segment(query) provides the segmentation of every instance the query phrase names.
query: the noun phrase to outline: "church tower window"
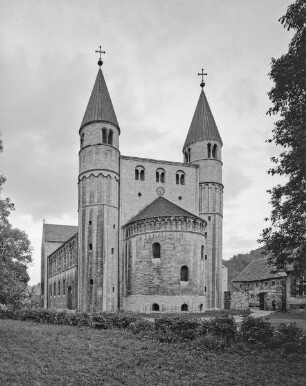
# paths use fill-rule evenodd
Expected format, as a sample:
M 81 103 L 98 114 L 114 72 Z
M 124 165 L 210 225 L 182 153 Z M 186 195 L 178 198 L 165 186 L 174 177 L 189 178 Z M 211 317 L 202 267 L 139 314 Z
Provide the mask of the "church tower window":
M 111 130 L 109 130 L 108 137 L 108 143 L 109 145 L 113 145 L 113 131 Z
M 202 245 L 201 248 L 201 260 L 203 260 L 204 256 L 204 245 Z
M 160 244 L 156 242 L 156 244 L 155 242 L 152 246 L 153 257 L 154 259 L 156 258 L 160 258 L 161 254 L 161 249 Z
M 187 281 L 189 280 L 188 275 L 188 267 L 186 266 L 182 266 L 181 269 L 181 277 L 180 281 Z
M 80 143 L 80 149 L 82 149 L 84 145 L 84 133 L 81 134 Z
M 184 155 L 185 153 L 185 163 L 189 163 L 190 162 L 191 152 L 190 148 L 189 148 L 185 151 Z
M 102 130 L 102 143 L 105 144 L 107 143 L 107 130 L 108 129 L 104 128 Z
M 165 183 L 165 176 L 166 174 L 164 169 L 160 168 L 159 167 L 156 171 L 156 182 Z
M 217 146 L 215 143 L 212 150 L 212 156 L 213 158 L 217 158 Z
M 207 149 L 208 158 L 211 158 L 211 144 L 209 143 L 208 142 Z

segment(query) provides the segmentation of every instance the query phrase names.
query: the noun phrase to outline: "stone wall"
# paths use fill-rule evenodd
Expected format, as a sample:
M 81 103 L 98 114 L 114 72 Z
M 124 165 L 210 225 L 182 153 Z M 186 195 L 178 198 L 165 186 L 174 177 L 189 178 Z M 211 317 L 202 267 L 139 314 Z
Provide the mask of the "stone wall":
M 233 291 L 232 293 L 231 291 L 231 296 L 230 309 L 239 310 L 245 310 L 249 309 L 249 305 L 248 296 L 246 292 Z

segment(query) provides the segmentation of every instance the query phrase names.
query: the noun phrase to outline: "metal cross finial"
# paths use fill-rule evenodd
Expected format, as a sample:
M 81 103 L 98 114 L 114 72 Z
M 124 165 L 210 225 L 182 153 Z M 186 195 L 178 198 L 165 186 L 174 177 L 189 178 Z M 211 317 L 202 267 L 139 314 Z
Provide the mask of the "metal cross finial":
M 102 52 L 104 55 L 105 53 L 106 52 L 101 50 L 101 46 L 99 46 L 99 50 L 95 50 L 95 53 L 99 53 L 100 55 L 98 63 L 99 66 L 101 67 L 103 63 L 102 58 L 101 60 L 101 56 Z
M 203 68 L 201 73 L 197 73 L 199 74 L 197 75 L 202 77 L 202 80 L 200 85 L 202 88 L 203 89 L 205 85 L 204 78 L 204 76 L 207 76 L 207 73 L 204 73 L 204 69 Z

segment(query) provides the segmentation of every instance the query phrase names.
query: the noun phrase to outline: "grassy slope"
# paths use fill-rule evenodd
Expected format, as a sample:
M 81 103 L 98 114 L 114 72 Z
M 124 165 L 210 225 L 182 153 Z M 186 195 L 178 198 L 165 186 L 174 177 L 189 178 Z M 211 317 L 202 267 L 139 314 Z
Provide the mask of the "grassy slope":
M 306 381 L 306 371 L 303 360 L 278 358 L 264 354 L 258 355 L 231 353 L 215 353 L 198 350 L 182 344 L 161 344 L 156 342 L 140 340 L 127 331 L 109 330 L 101 331 L 75 327 L 33 324 L 25 322 L 6 320 L 0 320 L 0 385 L 143 385 L 281 385 L 304 385 Z

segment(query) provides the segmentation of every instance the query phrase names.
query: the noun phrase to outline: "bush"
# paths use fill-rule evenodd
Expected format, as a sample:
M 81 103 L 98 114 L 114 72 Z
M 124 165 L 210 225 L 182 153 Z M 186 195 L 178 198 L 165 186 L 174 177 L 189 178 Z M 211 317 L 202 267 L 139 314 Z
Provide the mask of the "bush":
M 90 326 L 91 328 L 100 329 L 107 329 L 111 327 L 109 320 L 107 320 L 107 316 L 106 318 L 103 314 L 98 314 L 92 314 L 90 317 Z
M 273 336 L 274 329 L 269 322 L 261 318 L 254 318 L 250 316 L 245 318 L 244 318 L 241 324 L 240 335 L 241 339 L 251 344 L 266 344 L 266 345 L 270 344 Z
M 200 349 L 204 349 L 216 351 L 223 350 L 227 347 L 227 343 L 225 339 L 221 336 L 217 336 L 212 334 L 213 333 L 208 333 L 204 335 L 199 337 L 196 341 L 196 343 L 199 348 Z
M 232 340 L 236 337 L 237 333 L 237 325 L 232 315 L 227 314 L 223 314 L 219 316 L 218 316 L 210 321 L 208 327 L 208 331 L 214 335 L 224 338 L 227 340 Z
M 211 323 L 210 321 L 204 319 L 199 322 L 199 325 L 197 333 L 198 333 L 198 336 L 205 336 L 209 331 Z
M 302 352 L 306 353 L 306 335 L 304 335 L 303 330 L 297 327 L 296 323 L 290 323 L 289 325 L 282 323 L 278 327 L 274 334 L 272 342 L 272 346 L 276 348 L 280 348 L 287 353 L 292 352 Z
M 194 319 L 185 318 L 177 317 L 164 317 L 155 320 L 155 328 L 161 341 L 167 341 L 169 342 L 183 340 L 192 340 L 198 335 L 198 331 L 200 326 L 200 322 Z
M 142 336 L 149 335 L 151 335 L 153 331 L 154 333 L 155 327 L 153 319 L 152 321 L 144 319 L 138 319 L 133 322 L 129 324 L 127 328 L 131 330 L 134 334 L 141 334 Z

